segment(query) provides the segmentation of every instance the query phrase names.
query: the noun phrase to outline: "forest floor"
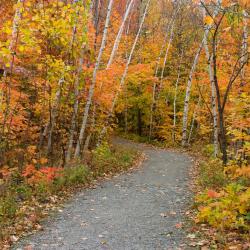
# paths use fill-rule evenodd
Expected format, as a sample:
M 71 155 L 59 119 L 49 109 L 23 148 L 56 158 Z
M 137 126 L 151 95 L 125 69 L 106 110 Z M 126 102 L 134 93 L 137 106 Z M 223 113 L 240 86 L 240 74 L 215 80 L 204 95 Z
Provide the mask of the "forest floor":
M 89 249 L 93 250 L 104 249 L 124 250 L 183 249 L 190 249 L 187 245 L 185 226 L 186 214 L 187 210 L 192 198 L 192 194 L 189 190 L 189 171 L 192 164 L 192 159 L 187 155 L 182 153 L 158 149 L 141 144 L 131 143 L 124 139 L 115 139 L 114 143 L 136 148 L 144 152 L 146 159 L 140 168 L 135 171 L 118 176 L 109 181 L 103 181 L 94 189 L 87 189 L 80 192 L 69 201 L 59 213 L 47 219 L 43 226 L 43 231 L 38 232 L 33 235 L 23 239 L 12 248 L 15 249 L 33 249 L 37 250 L 44 249 L 67 249 L 78 250 Z

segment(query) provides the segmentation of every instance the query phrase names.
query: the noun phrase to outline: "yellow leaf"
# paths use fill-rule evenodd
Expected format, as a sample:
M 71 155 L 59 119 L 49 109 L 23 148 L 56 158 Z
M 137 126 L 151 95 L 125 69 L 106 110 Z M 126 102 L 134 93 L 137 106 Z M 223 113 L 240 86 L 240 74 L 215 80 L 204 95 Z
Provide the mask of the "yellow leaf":
M 204 24 L 207 25 L 212 25 L 214 22 L 212 17 L 210 16 L 206 16 L 204 19 Z
M 25 50 L 24 46 L 20 45 L 22 46 L 19 46 L 19 51 L 22 52 Z

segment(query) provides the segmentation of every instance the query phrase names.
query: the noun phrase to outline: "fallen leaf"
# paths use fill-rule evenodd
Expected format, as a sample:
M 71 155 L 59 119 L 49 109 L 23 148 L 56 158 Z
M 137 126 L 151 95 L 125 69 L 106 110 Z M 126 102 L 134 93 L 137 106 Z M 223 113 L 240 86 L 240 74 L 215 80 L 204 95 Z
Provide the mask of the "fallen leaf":
M 194 234 L 189 234 L 188 233 L 187 238 L 194 239 L 196 238 L 196 235 Z
M 182 223 L 178 223 L 174 226 L 178 229 L 181 229 L 183 227 Z

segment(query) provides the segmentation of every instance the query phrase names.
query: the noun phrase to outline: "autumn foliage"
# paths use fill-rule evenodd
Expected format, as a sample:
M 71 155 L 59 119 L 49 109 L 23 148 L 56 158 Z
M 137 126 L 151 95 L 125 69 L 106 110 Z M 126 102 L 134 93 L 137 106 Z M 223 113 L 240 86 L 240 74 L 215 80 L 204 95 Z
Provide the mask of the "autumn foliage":
M 0 2 L 0 180 L 0 187 L 6 185 L 17 172 L 31 187 L 44 183 L 49 184 L 60 178 L 63 171 L 73 165 L 83 163 L 87 151 L 98 152 L 114 131 L 124 135 L 137 134 L 147 142 L 156 143 L 166 146 L 183 146 L 188 148 L 198 144 L 199 150 L 207 149 L 209 157 L 222 159 L 225 178 L 234 184 L 227 183 L 224 187 L 205 189 L 199 202 L 203 203 L 199 209 L 199 221 L 210 223 L 213 227 L 218 222 L 220 229 L 228 228 L 249 230 L 249 164 L 250 140 L 249 127 L 250 93 L 249 38 L 249 22 L 250 8 L 248 0 L 230 1 L 172 1 L 168 0 L 134 1 L 126 19 L 125 14 L 130 1 L 118 0 L 111 1 L 27 0 L 8 1 L 4 0 Z M 226 210 L 230 204 L 232 211 Z M 114 51 L 114 58 L 109 57 Z

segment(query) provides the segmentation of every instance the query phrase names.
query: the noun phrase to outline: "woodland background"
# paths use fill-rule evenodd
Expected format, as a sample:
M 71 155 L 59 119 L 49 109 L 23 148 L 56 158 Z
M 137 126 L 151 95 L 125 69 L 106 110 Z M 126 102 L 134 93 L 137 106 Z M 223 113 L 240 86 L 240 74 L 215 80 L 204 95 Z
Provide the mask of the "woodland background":
M 25 0 L 1 0 L 0 5 L 0 192 L 0 224 L 7 228 L 12 227 L 22 203 L 34 197 L 41 201 L 66 185 L 70 186 L 89 178 L 87 165 L 94 165 L 99 175 L 111 170 L 104 167 L 111 166 L 115 169 L 122 164 L 127 168 L 136 156 L 134 152 L 118 152 L 110 147 L 108 142 L 111 134 L 116 133 L 125 137 L 167 147 L 182 147 L 201 152 L 205 160 L 200 164 L 198 180 L 201 191 L 197 196 L 197 223 L 207 223 L 218 231 L 240 233 L 245 241 L 249 232 L 250 213 L 249 122 L 250 101 L 249 96 L 249 25 L 250 3 L 246 0 L 233 1 L 227 0 L 210 1 L 170 0 Z M 6 232 L 0 235 L 5 240 L 9 237 Z M 104 166 L 100 165 L 104 158 L 109 163 Z

